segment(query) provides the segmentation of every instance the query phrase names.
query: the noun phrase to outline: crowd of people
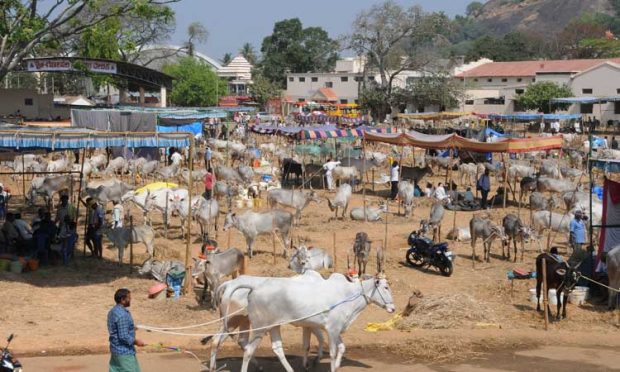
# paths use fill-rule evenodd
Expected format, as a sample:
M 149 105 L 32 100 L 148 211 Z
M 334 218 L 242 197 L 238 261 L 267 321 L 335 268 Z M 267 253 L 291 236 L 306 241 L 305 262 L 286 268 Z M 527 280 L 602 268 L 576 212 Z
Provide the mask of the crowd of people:
M 54 219 L 52 219 L 52 213 L 45 208 L 39 208 L 37 214 L 30 223 L 26 221 L 20 212 L 7 211 L 1 230 L 2 234 L 0 236 L 5 253 L 15 254 L 19 256 L 25 256 L 39 259 L 42 264 L 47 264 L 52 256 L 52 247 L 56 246 L 60 258 L 64 264 L 68 264 L 70 259 L 73 255 L 74 248 L 78 237 L 76 229 L 77 209 L 70 203 L 67 195 L 62 195 Z

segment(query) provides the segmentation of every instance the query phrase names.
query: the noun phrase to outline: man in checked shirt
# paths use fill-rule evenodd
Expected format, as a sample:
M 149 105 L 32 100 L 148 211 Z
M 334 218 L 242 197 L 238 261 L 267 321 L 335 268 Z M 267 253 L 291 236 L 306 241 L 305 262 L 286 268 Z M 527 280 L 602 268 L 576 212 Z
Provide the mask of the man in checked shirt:
M 124 288 L 116 291 L 114 297 L 116 304 L 108 313 L 107 324 L 109 335 L 110 348 L 111 356 L 109 366 L 109 372 L 140 372 L 140 368 L 135 353 L 135 346 L 145 346 L 145 343 L 140 340 L 135 338 L 136 327 L 134 325 L 133 319 L 130 313 L 127 309 L 130 305 L 131 299 L 131 294 L 129 290 Z

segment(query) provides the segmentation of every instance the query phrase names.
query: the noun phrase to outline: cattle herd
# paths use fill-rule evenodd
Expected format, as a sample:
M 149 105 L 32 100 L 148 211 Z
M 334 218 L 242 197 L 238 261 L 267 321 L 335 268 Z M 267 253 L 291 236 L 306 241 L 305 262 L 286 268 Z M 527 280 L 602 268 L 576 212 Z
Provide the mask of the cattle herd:
M 40 196 L 51 209 L 55 197 L 65 192 L 92 198 L 106 209 L 114 202 L 123 203 L 126 211 L 136 208 L 143 218 L 132 227 L 104 228 L 103 233 L 118 249 L 120 263 L 128 242 L 145 244 L 149 257 L 141 273 L 162 273 L 170 267 L 152 259 L 157 253 L 153 216 L 160 213 L 164 226 L 179 224 L 182 238 L 191 232 L 185 230 L 188 218 L 200 225 L 200 237 L 207 239 L 219 230 L 219 215 L 224 215 L 223 230 L 237 229 L 245 240 L 248 260 L 255 254 L 257 237 L 274 234 L 282 247 L 290 269 L 299 275 L 291 278 L 273 278 L 242 276 L 227 282 L 222 281 L 230 275 L 244 274 L 245 268 L 244 251 L 238 249 L 210 250 L 194 261 L 192 275 L 204 282 L 204 297 L 209 294 L 211 307 L 218 308 L 224 320 L 221 333 L 215 337 L 210 369 L 215 371 L 215 353 L 225 338 L 237 330 L 238 342 L 244 351 L 243 370 L 247 368 L 263 335 L 270 333 L 273 350 L 287 371 L 293 371 L 285 358 L 279 328 L 284 323 L 303 328 L 303 344 L 308 346 L 311 334 L 322 340 L 321 329 L 327 330 L 332 371 L 339 367 L 345 348 L 340 335 L 367 305 L 373 303 L 393 313 L 395 305 L 384 273 L 382 248 L 377 248 L 377 275 L 369 276 L 366 271 L 371 253 L 371 241 L 364 229 L 364 223 L 384 220 L 390 201 L 377 198 L 381 204 L 349 208 L 351 198 L 373 169 L 379 174 L 389 172 L 387 157 L 403 156 L 400 149 L 381 144 L 367 145 L 363 158 L 343 158 L 332 173 L 338 185 L 336 192 L 325 197 L 313 188 L 312 177 L 324 175 L 321 159 L 300 158 L 292 150 L 294 146 L 283 146 L 257 138 L 233 140 L 210 139 L 200 145 L 193 159 L 202 159 L 201 150 L 208 146 L 213 152 L 211 163 L 216 179 L 211 200 L 204 197 L 202 181 L 206 173 L 201 161 L 190 167 L 182 156 L 173 157 L 167 162 L 158 159 L 110 157 L 103 153 L 89 153 L 82 165 L 71 152 L 43 156 L 26 154 L 5 165 L 16 172 L 15 182 L 20 182 L 19 172 L 73 172 L 69 174 L 37 176 L 28 180 L 25 201 L 34 206 Z M 448 238 L 471 241 L 471 258 L 477 261 L 476 246 L 482 244 L 482 261 L 491 262 L 493 241 L 502 241 L 502 258 L 523 261 L 526 242 L 536 241 L 540 255 L 536 262 L 537 269 L 542 265 L 540 257 L 547 257 L 550 288 L 557 287 L 559 292 L 571 290 L 579 264 L 556 262 L 543 250 L 545 232 L 560 233 L 568 240 L 569 225 L 576 211 L 590 215 L 590 197 L 585 176 L 584 143 L 575 135 L 565 135 L 564 149 L 547 152 L 532 152 L 492 163 L 460 163 L 458 158 L 412 155 L 413 164 L 401 167 L 397 201 L 404 207 L 403 218 L 422 220 L 423 231 L 433 233 L 434 240 L 442 240 L 441 228 L 449 209 L 460 195 L 454 189 L 450 199 L 414 198 L 414 192 L 419 183 L 444 174 L 459 182 L 458 188 L 475 187 L 479 177 L 488 170 L 498 186 L 507 186 L 508 202 L 519 208 L 517 213 L 506 213 L 494 221 L 495 210 L 472 212 L 468 226 L 449 231 Z M 291 233 L 294 228 L 303 230 L 303 212 L 310 203 L 321 203 L 325 200 L 334 215 L 329 219 L 348 219 L 359 223 L 355 240 L 348 245 L 360 279 L 333 274 L 326 280 L 314 270 L 332 269 L 334 261 L 328 250 L 303 244 L 293 247 Z M 607 256 L 610 286 L 620 287 L 620 248 L 614 248 Z M 266 209 L 239 211 L 238 199 L 260 199 L 266 199 Z M 591 218 L 595 225 L 601 223 L 603 209 L 600 201 L 594 197 Z M 620 159 L 620 151 L 599 149 L 598 156 Z M 415 209 L 428 201 L 430 208 L 429 216 L 420 216 Z M 152 182 L 169 182 L 158 188 L 142 187 Z M 79 185 L 76 175 L 82 172 L 84 183 Z M 191 180 L 196 187 L 185 188 Z M 251 337 L 247 330 L 251 327 L 255 331 Z M 612 292 L 608 305 L 614 305 Z M 305 346 L 304 365 L 308 364 Z M 283 189 L 289 181 L 295 185 Z

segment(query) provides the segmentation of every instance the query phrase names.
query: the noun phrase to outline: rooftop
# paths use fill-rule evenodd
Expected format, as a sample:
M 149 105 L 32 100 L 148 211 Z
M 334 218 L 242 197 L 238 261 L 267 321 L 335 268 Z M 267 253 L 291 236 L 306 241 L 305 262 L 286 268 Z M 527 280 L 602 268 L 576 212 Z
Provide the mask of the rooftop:
M 533 77 L 538 73 L 578 73 L 607 62 L 620 63 L 620 58 L 611 58 L 609 59 L 586 59 L 564 60 L 550 60 L 530 61 L 508 62 L 494 62 L 486 63 L 467 71 L 457 74 L 457 77 L 526 77 L 530 76 Z

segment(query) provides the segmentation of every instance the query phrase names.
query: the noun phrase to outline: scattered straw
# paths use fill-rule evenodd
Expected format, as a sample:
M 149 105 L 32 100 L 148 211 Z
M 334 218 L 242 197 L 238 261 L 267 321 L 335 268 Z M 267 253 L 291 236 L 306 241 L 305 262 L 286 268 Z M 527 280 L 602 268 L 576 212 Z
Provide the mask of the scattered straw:
M 396 324 L 396 329 L 408 331 L 414 328 L 433 329 L 445 329 L 469 327 L 474 328 L 479 324 L 495 324 L 497 321 L 497 316 L 489 305 L 478 300 L 467 294 L 455 294 L 446 296 L 432 295 L 426 296 L 420 299 L 414 307 L 410 316 L 404 318 Z

